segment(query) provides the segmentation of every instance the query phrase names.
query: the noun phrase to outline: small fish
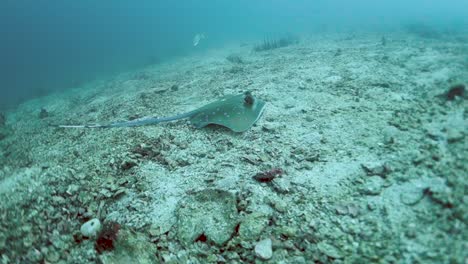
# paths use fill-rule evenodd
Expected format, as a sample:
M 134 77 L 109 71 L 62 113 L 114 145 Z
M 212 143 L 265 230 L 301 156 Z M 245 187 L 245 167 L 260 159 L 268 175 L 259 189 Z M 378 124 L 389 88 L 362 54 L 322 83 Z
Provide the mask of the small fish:
M 199 33 L 195 35 L 193 39 L 193 46 L 197 46 L 202 39 L 205 39 L 205 35 L 203 33 Z
M 201 128 L 211 124 L 220 125 L 226 127 L 235 132 L 243 132 L 249 129 L 259 119 L 263 112 L 266 103 L 258 98 L 253 97 L 252 93 L 248 91 L 242 94 L 226 96 L 217 101 L 213 102 L 202 107 L 189 112 L 178 115 L 167 117 L 147 117 L 130 121 L 119 122 L 101 125 L 100 124 L 92 125 L 58 125 L 55 127 L 66 128 L 101 128 L 124 127 L 130 127 L 147 125 L 178 120 L 188 118 L 192 124 L 197 128 Z

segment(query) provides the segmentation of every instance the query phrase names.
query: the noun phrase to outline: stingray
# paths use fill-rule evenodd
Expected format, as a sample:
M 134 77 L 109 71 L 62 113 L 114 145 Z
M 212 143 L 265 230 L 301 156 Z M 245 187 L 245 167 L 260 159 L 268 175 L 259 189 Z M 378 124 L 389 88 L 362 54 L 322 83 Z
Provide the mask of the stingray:
M 248 91 L 242 94 L 226 96 L 217 101 L 208 104 L 192 111 L 173 116 L 165 117 L 146 117 L 135 120 L 111 123 L 110 124 L 82 125 L 59 125 L 56 127 L 67 128 L 102 128 L 125 127 L 131 127 L 156 124 L 164 122 L 168 122 L 188 118 L 191 124 L 197 128 L 201 128 L 211 124 L 219 125 L 226 127 L 235 132 L 243 132 L 247 130 L 254 124 L 255 124 L 262 114 L 265 106 L 265 102 L 252 96 L 251 92 Z

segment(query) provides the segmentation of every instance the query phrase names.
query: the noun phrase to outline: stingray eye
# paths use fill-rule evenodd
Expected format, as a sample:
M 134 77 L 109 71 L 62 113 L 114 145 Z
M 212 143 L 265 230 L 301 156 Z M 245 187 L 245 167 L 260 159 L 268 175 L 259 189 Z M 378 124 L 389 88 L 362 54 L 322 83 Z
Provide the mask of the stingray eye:
M 245 104 L 249 105 L 253 105 L 254 101 L 254 99 L 250 92 L 245 92 L 244 101 Z

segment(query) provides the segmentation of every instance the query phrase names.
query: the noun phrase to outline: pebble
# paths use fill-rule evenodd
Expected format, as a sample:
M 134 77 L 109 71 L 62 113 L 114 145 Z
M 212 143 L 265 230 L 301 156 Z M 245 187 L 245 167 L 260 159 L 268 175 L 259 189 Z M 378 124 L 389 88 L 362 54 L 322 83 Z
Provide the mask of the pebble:
M 368 178 L 363 187 L 360 191 L 364 194 L 371 195 L 376 195 L 380 194 L 383 188 L 383 185 L 384 181 L 381 177 L 377 176 L 373 176 Z
M 245 218 L 241 223 L 239 227 L 239 236 L 244 240 L 257 240 L 260 236 L 266 226 L 268 225 L 269 219 L 268 215 L 258 212 L 253 212 L 245 217 Z
M 99 220 L 100 219 L 95 218 L 86 222 L 81 226 L 80 231 L 84 237 L 93 237 L 97 236 L 97 235 L 101 229 L 101 224 Z
M 255 246 L 255 252 L 256 256 L 264 260 L 267 260 L 271 258 L 273 254 L 272 246 L 272 242 L 270 238 L 259 241 Z
M 321 242 L 317 244 L 317 246 L 320 252 L 328 256 L 329 257 L 337 259 L 343 258 L 343 254 L 342 253 L 339 249 L 332 245 L 328 244 L 324 242 Z
M 464 136 L 462 132 L 457 129 L 452 128 L 448 128 L 447 131 L 447 140 L 449 143 L 453 143 L 458 141 L 464 138 Z
M 280 126 L 278 124 L 272 123 L 265 123 L 262 128 L 263 130 L 264 131 L 273 132 L 278 130 Z
M 379 162 L 369 162 L 361 164 L 361 165 L 365 171 L 366 171 L 367 175 L 372 176 L 376 175 L 380 176 L 384 176 L 387 172 L 387 167 L 386 167 L 384 162 Z
M 407 205 L 414 205 L 416 204 L 423 198 L 424 194 L 423 190 L 419 188 L 415 188 L 417 189 L 412 189 L 411 191 L 407 191 L 400 194 L 400 198 L 401 202 Z
M 386 127 L 383 131 L 383 142 L 388 145 L 394 143 L 398 137 L 399 132 L 398 128 L 397 128 L 393 126 L 388 126 L 390 127 Z
M 273 186 L 274 190 L 280 193 L 286 193 L 290 192 L 291 188 L 291 183 L 288 179 L 282 178 L 277 178 L 273 180 Z
M 46 256 L 46 260 L 51 263 L 55 263 L 59 261 L 60 259 L 60 254 L 58 252 L 54 251 L 49 251 Z

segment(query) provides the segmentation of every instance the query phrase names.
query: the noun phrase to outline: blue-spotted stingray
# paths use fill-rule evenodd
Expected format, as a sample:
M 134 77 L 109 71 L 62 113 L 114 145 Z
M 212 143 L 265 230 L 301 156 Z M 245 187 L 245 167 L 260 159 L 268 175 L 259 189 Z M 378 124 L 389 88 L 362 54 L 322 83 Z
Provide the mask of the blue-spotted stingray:
M 155 124 L 189 118 L 187 119 L 197 128 L 201 128 L 210 124 L 214 124 L 226 127 L 235 132 L 243 132 L 247 130 L 254 124 L 255 124 L 262 114 L 265 106 L 265 102 L 252 96 L 251 92 L 248 91 L 242 94 L 226 96 L 217 101 L 211 103 L 189 112 L 169 117 L 146 117 L 131 121 L 117 122 L 108 124 L 84 125 L 58 125 L 58 127 L 67 128 L 102 128 L 125 127 L 131 127 Z

